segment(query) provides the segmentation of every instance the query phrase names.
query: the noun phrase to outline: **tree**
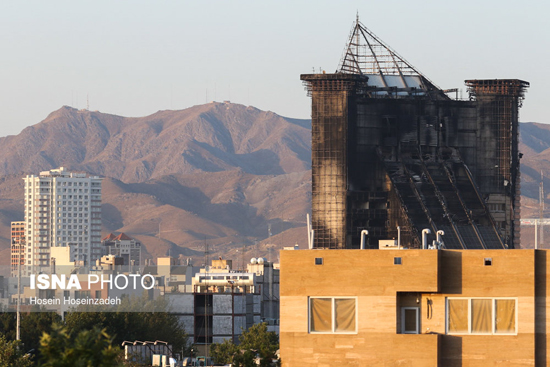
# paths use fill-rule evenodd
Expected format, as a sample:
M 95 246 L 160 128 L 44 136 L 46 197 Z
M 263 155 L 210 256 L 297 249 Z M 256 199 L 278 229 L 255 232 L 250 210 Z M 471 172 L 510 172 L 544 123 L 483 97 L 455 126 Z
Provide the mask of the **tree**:
M 31 356 L 28 354 L 23 354 L 21 351 L 21 343 L 18 341 L 8 341 L 4 335 L 0 335 L 0 367 L 31 367 L 33 364 Z
M 270 366 L 273 360 L 276 359 L 276 353 L 279 348 L 279 342 L 277 334 L 274 332 L 268 332 L 266 322 L 254 325 L 240 335 L 239 338 L 240 343 L 238 348 L 256 352 L 260 357 L 260 366 Z
M 271 366 L 276 357 L 276 353 L 279 348 L 279 343 L 277 333 L 267 331 L 267 324 L 262 323 L 254 325 L 242 333 L 239 337 L 239 345 L 234 345 L 231 340 L 226 340 L 222 343 L 215 343 L 211 345 L 210 353 L 212 357 L 217 364 L 223 364 L 232 363 L 233 366 L 238 367 L 256 366 L 255 361 L 256 354 L 260 357 L 260 366 Z
M 112 367 L 121 366 L 119 359 L 120 350 L 112 345 L 112 338 L 103 330 L 96 327 L 90 330 L 84 330 L 77 332 L 70 332 L 65 328 L 57 324 L 52 327 L 52 331 L 43 335 L 40 341 L 40 350 L 42 363 L 41 366 L 46 367 Z
M 166 312 L 168 308 L 165 299 L 149 300 L 145 295 L 141 297 L 124 297 L 121 304 L 116 312 L 106 312 L 113 309 L 107 309 L 103 312 L 79 312 L 87 308 L 79 308 L 65 317 L 65 325 L 71 330 L 75 331 L 91 329 L 95 326 L 105 329 L 107 333 L 113 337 L 114 343 L 120 345 L 123 341 L 146 340 L 162 340 L 173 346 L 174 351 L 188 350 L 188 337 L 177 315 Z
M 235 367 L 256 367 L 255 358 L 255 354 L 253 351 L 247 350 L 243 350 L 245 351 L 241 351 L 235 355 L 232 361 L 232 366 Z
M 21 339 L 26 351 L 31 351 L 29 350 L 37 351 L 39 348 L 41 338 L 43 334 L 50 332 L 54 324 L 61 322 L 61 316 L 54 312 L 47 312 L 35 310 L 21 316 Z
M 223 365 L 231 363 L 235 354 L 239 352 L 238 347 L 230 340 L 224 339 L 223 343 L 215 343 L 211 345 L 210 351 L 210 355 L 214 361 L 214 363 L 219 365 Z
M 38 351 L 40 339 L 44 332 L 50 332 L 53 324 L 61 321 L 61 317 L 54 312 L 44 312 L 43 309 L 35 308 L 30 312 L 21 314 L 21 341 L 20 348 L 24 351 Z M 15 340 L 16 336 L 16 312 L 0 312 L 0 334 L 4 335 L 7 340 Z

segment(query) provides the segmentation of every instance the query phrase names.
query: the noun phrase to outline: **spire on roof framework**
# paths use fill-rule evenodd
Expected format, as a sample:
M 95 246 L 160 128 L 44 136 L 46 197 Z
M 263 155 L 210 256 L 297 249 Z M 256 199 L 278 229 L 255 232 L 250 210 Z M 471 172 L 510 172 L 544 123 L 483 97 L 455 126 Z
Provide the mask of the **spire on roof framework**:
M 387 75 L 423 75 L 403 58 L 382 41 L 362 24 L 360 23 L 358 13 L 346 49 L 340 63 L 338 72 L 352 74 L 377 74 L 382 76 Z

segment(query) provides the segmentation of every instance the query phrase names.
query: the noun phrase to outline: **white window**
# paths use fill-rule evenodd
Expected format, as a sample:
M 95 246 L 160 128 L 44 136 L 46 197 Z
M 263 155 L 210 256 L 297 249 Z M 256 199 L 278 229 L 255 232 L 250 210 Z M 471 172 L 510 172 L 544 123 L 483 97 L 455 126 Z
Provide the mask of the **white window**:
M 517 334 L 517 299 L 513 298 L 447 298 L 446 317 L 446 326 L 447 334 L 480 334 L 484 335 L 499 334 Z
M 357 333 L 357 298 L 351 297 L 309 297 L 309 333 Z

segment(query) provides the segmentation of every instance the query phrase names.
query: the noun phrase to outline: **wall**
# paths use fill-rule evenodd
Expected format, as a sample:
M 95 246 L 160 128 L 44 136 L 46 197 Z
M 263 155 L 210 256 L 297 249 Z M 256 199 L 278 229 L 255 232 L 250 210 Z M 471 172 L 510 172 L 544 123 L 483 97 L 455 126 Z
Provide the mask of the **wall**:
M 284 366 L 329 365 L 380 365 L 392 359 L 401 359 L 412 361 L 409 366 L 425 366 L 437 364 L 438 335 L 433 334 L 417 336 L 396 334 L 396 291 L 419 291 L 438 292 L 438 251 L 409 250 L 405 251 L 347 250 L 313 250 L 311 251 L 281 251 L 281 309 L 280 332 L 281 356 Z M 357 296 L 358 328 L 357 334 L 308 334 L 308 296 Z M 402 265 L 393 265 L 395 255 L 402 258 Z M 324 265 L 314 265 L 315 257 L 322 257 Z M 403 341 L 414 340 L 418 344 L 413 348 Z
M 535 327 L 536 365 L 538 367 L 547 366 L 547 361 L 549 360 L 550 340 L 548 336 L 550 332 L 550 304 L 548 301 L 548 295 L 550 295 L 550 283 L 548 277 L 550 273 L 550 258 L 547 250 L 537 250 L 535 259 L 536 265 L 536 280 L 535 284 L 536 298 Z
M 546 353 L 550 344 L 546 337 L 550 312 L 546 299 L 548 288 L 547 275 L 550 268 L 546 260 L 546 251 L 536 250 L 397 250 L 389 251 L 367 250 L 305 250 L 305 251 L 281 251 L 281 309 L 280 338 L 283 366 L 324 365 L 482 366 L 499 365 L 505 366 L 546 365 Z M 517 335 L 446 335 L 446 297 L 501 297 L 517 299 Z M 358 328 L 355 334 L 328 334 L 308 333 L 308 298 L 312 296 L 340 296 L 357 297 Z M 417 301 L 420 308 L 420 335 L 400 334 L 400 306 L 414 306 Z M 402 265 L 393 265 L 393 259 L 398 256 L 402 258 Z M 315 258 L 323 258 L 323 265 L 314 265 Z M 491 266 L 485 266 L 484 258 L 492 258 Z M 538 280 L 535 285 L 535 272 Z
M 476 250 L 472 251 L 441 251 L 440 266 L 441 294 L 423 294 L 422 299 L 422 332 L 432 331 L 442 334 L 441 363 L 445 366 L 484 366 L 492 364 L 497 365 L 516 366 L 533 365 L 535 357 L 534 339 L 535 323 L 535 254 L 533 250 Z M 445 335 L 445 301 L 447 297 L 504 297 L 517 298 L 517 335 L 473 335 L 455 336 Z M 425 310 L 428 299 L 432 301 L 433 315 L 432 319 L 427 319 Z M 484 258 L 492 258 L 492 266 L 484 266 Z

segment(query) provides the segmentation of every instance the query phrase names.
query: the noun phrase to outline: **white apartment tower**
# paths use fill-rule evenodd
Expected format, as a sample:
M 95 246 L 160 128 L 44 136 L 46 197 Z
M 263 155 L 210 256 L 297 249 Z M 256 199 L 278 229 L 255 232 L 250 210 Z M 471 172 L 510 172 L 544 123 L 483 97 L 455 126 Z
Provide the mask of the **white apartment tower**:
M 82 173 L 74 173 L 66 171 L 64 167 L 41 172 L 39 176 L 27 175 L 24 179 L 25 220 L 27 229 L 25 273 L 34 273 L 39 271 L 50 272 L 53 264 L 51 253 L 51 248 L 64 246 L 71 255 L 71 261 L 75 261 L 77 265 L 89 265 L 101 256 L 101 178 L 94 176 L 88 176 Z

